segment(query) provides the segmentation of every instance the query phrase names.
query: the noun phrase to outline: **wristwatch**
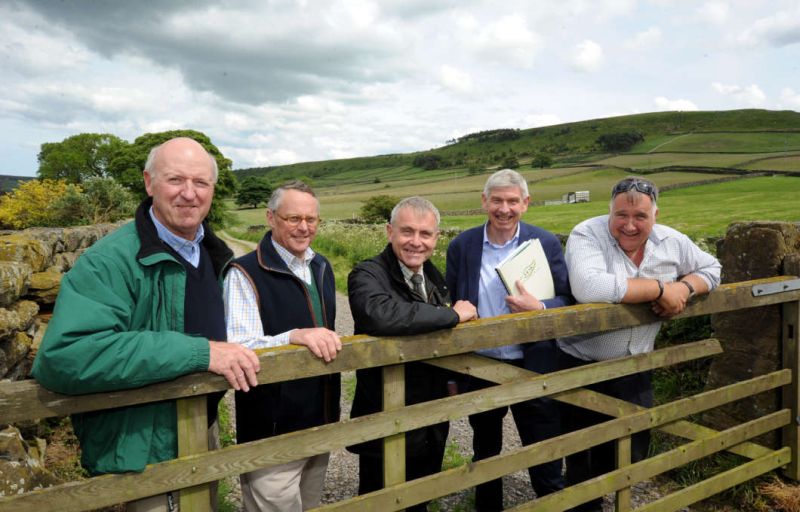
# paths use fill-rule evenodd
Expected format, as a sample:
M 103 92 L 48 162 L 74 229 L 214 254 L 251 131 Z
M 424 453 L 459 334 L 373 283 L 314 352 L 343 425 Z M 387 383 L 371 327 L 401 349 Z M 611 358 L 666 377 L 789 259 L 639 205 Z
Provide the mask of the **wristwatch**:
M 685 280 L 681 280 L 680 282 L 684 284 L 689 290 L 689 296 L 687 297 L 687 301 L 692 299 L 695 297 L 696 293 L 694 287 L 689 282 Z

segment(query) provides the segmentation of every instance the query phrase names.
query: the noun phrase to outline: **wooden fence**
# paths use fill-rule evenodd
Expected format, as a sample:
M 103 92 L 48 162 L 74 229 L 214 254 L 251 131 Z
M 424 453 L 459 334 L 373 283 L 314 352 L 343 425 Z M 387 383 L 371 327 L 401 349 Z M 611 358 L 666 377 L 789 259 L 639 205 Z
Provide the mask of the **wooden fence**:
M 172 381 L 133 390 L 70 397 L 49 392 L 32 381 L 0 383 L 0 419 L 9 423 L 169 399 L 178 399 L 179 427 L 179 459 L 148 466 L 143 473 L 106 475 L 0 499 L 0 510 L 20 512 L 58 509 L 62 512 L 89 510 L 179 489 L 182 511 L 208 510 L 209 482 L 253 470 L 327 452 L 366 440 L 385 438 L 387 489 L 321 507 L 317 510 L 398 510 L 609 441 L 617 442 L 618 466 L 613 472 L 519 506 L 513 510 L 562 510 L 611 492 L 617 492 L 617 510 L 629 510 L 631 485 L 715 452 L 728 450 L 751 461 L 636 510 L 675 510 L 780 467 L 793 480 L 800 480 L 799 454 L 800 414 L 798 328 L 800 324 L 800 287 L 797 280 L 781 277 L 725 285 L 692 303 L 678 318 L 782 304 L 782 322 L 783 370 L 647 409 L 581 388 L 592 383 L 721 353 L 718 340 L 710 339 L 542 376 L 470 354 L 475 350 L 507 344 L 511 340 L 535 342 L 555 337 L 628 327 L 655 320 L 647 305 L 590 304 L 484 319 L 428 334 L 409 337 L 347 337 L 340 355 L 330 365 L 312 357 L 304 347 L 284 347 L 261 352 L 261 384 L 383 365 L 385 410 L 380 413 L 207 452 L 205 394 L 229 388 L 225 379 L 208 373 L 193 374 Z M 595 410 L 615 418 L 598 425 L 409 482 L 404 482 L 404 431 L 543 396 Z M 498 386 L 411 406 L 403 407 L 403 363 L 418 360 L 496 382 Z M 782 387 L 784 409 L 720 432 L 689 422 L 683 418 L 739 399 Z M 630 435 L 653 427 L 690 441 L 674 449 L 631 465 L 630 460 Z M 775 429 L 783 429 L 783 446 L 776 450 L 747 441 Z

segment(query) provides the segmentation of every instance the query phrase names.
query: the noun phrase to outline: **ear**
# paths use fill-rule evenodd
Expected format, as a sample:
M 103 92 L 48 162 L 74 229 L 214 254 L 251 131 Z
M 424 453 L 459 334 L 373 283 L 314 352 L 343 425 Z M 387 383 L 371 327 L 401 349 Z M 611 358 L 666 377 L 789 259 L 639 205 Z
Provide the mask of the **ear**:
M 147 194 L 151 197 L 153 196 L 152 187 L 152 179 L 150 173 L 146 171 L 143 171 L 143 177 Z
M 271 209 L 266 209 L 266 214 L 267 222 L 271 229 L 274 229 L 274 222 L 275 224 L 274 214 Z
M 486 213 L 488 210 L 488 206 L 487 208 L 488 202 L 488 200 L 485 193 L 481 193 L 481 202 L 482 208 Z
M 387 241 L 391 239 L 392 231 L 392 227 L 391 223 L 387 223 L 386 226 Z

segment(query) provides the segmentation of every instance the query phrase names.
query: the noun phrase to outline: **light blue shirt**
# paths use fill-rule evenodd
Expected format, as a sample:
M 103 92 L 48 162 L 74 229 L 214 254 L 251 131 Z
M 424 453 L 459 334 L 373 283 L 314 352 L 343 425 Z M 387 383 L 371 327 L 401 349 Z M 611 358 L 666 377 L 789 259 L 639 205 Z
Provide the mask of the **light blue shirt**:
M 149 211 L 150 216 L 154 223 L 159 238 L 168 245 L 193 266 L 197 268 L 200 258 L 200 244 L 204 236 L 204 229 L 202 224 L 198 227 L 194 240 L 190 241 L 180 237 L 174 234 L 155 217 L 152 205 Z
M 494 244 L 489 240 L 487 232 L 488 222 L 484 227 L 478 299 L 478 318 L 487 318 L 511 313 L 510 308 L 504 299 L 509 295 L 495 269 L 500 263 L 516 249 L 519 243 L 520 228 L 518 223 L 516 232 L 513 238 L 503 245 Z M 478 354 L 497 359 L 510 360 L 523 358 L 522 346 L 518 344 L 513 344 L 500 347 L 478 350 Z

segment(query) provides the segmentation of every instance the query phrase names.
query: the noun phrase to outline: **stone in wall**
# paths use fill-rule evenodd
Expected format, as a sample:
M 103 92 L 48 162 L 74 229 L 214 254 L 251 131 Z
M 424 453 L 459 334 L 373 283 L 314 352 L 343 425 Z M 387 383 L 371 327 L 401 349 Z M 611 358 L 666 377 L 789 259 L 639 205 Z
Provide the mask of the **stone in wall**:
M 32 326 L 35 316 L 39 310 L 38 305 L 34 302 L 28 300 L 24 300 L 16 303 L 7 308 L 0 308 L 0 339 L 8 337 L 18 331 L 26 331 Z
M 713 389 L 777 370 L 782 367 L 781 336 L 781 306 L 769 306 L 716 315 L 711 318 L 716 336 L 721 342 L 724 352 L 713 359 L 707 382 L 707 389 Z M 729 227 L 726 236 L 719 242 L 717 254 L 722 266 L 722 282 L 729 283 L 787 274 L 796 276 L 800 260 L 800 223 L 753 222 L 733 224 Z M 725 429 L 779 409 L 779 393 L 765 393 L 718 408 L 704 414 L 704 421 L 714 428 Z M 759 441 L 775 445 L 779 439 L 774 432 Z
M 5 307 L 15 302 L 23 295 L 27 292 L 31 270 L 30 266 L 25 263 L 4 261 L 0 261 L 0 307 Z
M 51 265 L 54 253 L 52 244 L 45 243 L 42 240 L 34 239 L 19 232 L 11 235 L 0 236 L 0 261 L 9 261 L 28 264 L 31 268 L 33 272 L 39 272 L 44 270 Z
M 49 267 L 46 271 L 34 273 L 30 275 L 30 282 L 27 297 L 32 299 L 41 304 L 54 304 L 57 297 L 63 275 L 57 267 Z
M 19 430 L 12 425 L 0 431 L 0 496 L 7 496 L 20 494 L 59 483 L 58 479 L 44 468 L 45 442 L 39 439 L 35 440 L 36 446 L 32 446 L 22 438 Z
M 8 373 L 23 362 L 30 351 L 32 344 L 32 339 L 24 332 L 16 332 L 15 334 L 0 340 L 0 375 L 4 375 L 8 379 Z M 27 364 L 23 364 L 19 371 L 27 376 Z

